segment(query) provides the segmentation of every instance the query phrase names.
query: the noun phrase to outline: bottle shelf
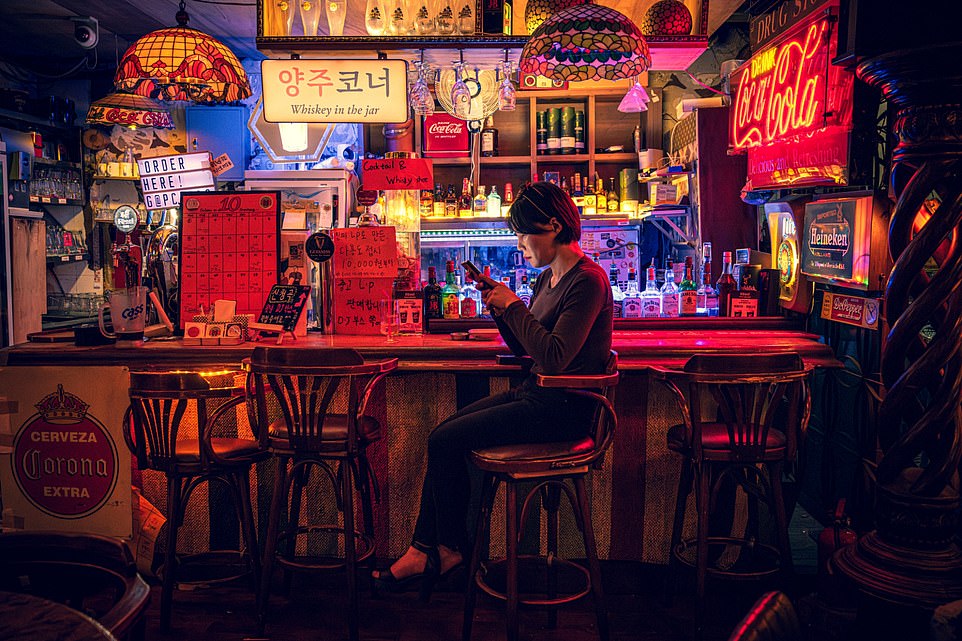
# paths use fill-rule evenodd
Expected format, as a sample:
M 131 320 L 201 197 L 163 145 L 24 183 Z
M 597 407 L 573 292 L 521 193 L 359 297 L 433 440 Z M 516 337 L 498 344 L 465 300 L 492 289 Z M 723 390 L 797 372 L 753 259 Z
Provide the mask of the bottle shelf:
M 29 203 L 40 204 L 65 205 L 80 206 L 84 206 L 84 201 L 76 199 L 70 199 L 57 197 L 41 196 L 29 196 Z
M 55 168 L 65 168 L 74 169 L 79 171 L 82 167 L 80 163 L 68 161 L 58 160 L 40 157 L 33 157 L 33 163 Z
M 530 165 L 532 161 L 531 156 L 492 156 L 486 157 L 482 156 L 480 159 L 480 165 Z M 471 159 L 466 157 L 461 158 L 435 158 L 431 159 L 435 166 L 467 166 L 471 164 Z
M 590 155 L 586 154 L 558 154 L 556 155 L 539 155 L 535 156 L 536 162 L 540 164 L 551 164 L 555 163 L 562 164 L 566 163 L 587 162 L 590 160 Z
M 46 262 L 49 264 L 60 264 L 74 262 L 85 261 L 88 257 L 86 253 L 81 253 L 77 254 L 50 254 L 46 255 Z
M 594 154 L 594 159 L 596 163 L 605 163 L 609 162 L 614 163 L 637 162 L 638 158 L 638 154 L 627 152 L 620 152 L 618 153 Z

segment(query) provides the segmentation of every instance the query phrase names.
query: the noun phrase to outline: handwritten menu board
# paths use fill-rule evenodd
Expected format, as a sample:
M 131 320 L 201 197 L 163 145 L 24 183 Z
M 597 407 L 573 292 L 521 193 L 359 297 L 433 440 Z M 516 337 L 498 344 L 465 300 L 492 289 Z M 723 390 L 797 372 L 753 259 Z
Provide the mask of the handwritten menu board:
M 335 306 L 335 332 L 343 334 L 356 334 L 367 335 L 380 333 L 380 320 L 379 309 L 382 301 L 391 299 L 394 280 L 397 276 L 397 248 L 394 226 L 377 227 L 337 228 L 329 231 L 334 242 Z
M 392 299 L 393 278 L 337 278 L 335 284 L 335 332 L 340 334 L 357 335 L 375 335 L 380 333 L 380 307 L 381 301 Z
M 258 318 L 258 323 L 280 325 L 287 331 L 294 331 L 295 326 L 307 303 L 311 290 L 310 286 L 277 284 L 270 289 L 267 299 Z
M 431 189 L 433 184 L 433 164 L 431 160 L 422 158 L 410 159 L 390 158 L 386 159 L 362 159 L 364 190 L 386 190 Z
M 279 192 L 241 192 L 223 191 L 219 192 L 192 192 L 183 194 L 179 234 L 180 328 L 198 312 L 212 309 L 214 301 L 219 299 L 236 300 L 236 314 L 260 314 L 271 288 L 278 282 L 278 263 L 280 226 Z
M 398 266 L 395 228 L 391 226 L 337 228 L 329 231 L 335 245 L 334 264 L 335 275 L 347 278 L 396 278 Z

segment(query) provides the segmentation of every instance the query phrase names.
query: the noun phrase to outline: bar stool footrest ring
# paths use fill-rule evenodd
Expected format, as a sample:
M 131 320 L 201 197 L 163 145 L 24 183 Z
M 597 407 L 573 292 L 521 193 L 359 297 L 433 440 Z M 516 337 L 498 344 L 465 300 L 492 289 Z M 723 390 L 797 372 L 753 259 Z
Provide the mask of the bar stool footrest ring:
M 577 563 L 554 556 L 551 560 L 558 570 L 558 586 L 567 586 L 579 580 L 584 583 L 581 589 L 550 597 L 544 589 L 537 593 L 525 592 L 522 588 L 523 583 L 519 580 L 519 605 L 542 607 L 558 607 L 580 599 L 591 593 L 591 581 L 589 571 Z M 479 588 L 491 597 L 506 602 L 506 594 L 488 584 L 488 576 L 493 575 L 500 575 L 503 583 L 507 564 L 507 559 L 499 559 L 485 563 L 474 579 Z M 548 557 L 537 555 L 519 555 L 519 577 L 523 577 L 532 571 L 524 566 L 537 566 L 541 587 L 545 584 L 548 567 Z M 530 594 L 545 595 L 535 598 Z
M 346 562 L 344 558 L 333 553 L 329 555 L 300 555 L 288 556 L 285 552 L 281 551 L 284 544 L 293 537 L 322 533 L 335 538 L 343 537 L 343 528 L 336 525 L 299 526 L 294 532 L 289 531 L 281 533 L 278 538 L 275 550 L 275 558 L 277 563 L 286 568 L 296 570 L 325 570 L 345 567 Z M 358 531 L 353 532 L 356 543 L 356 563 L 362 563 L 371 557 L 375 549 L 373 537 Z
M 709 575 L 722 576 L 729 579 L 756 579 L 774 575 L 781 571 L 781 555 L 777 547 L 752 539 L 734 537 L 710 536 L 708 540 L 709 552 L 709 564 L 706 570 Z M 695 568 L 696 539 L 684 539 L 671 551 L 675 558 L 684 565 Z M 730 567 L 719 567 L 712 559 L 717 560 L 719 556 L 727 556 L 729 553 L 723 551 L 720 555 L 712 555 L 711 550 L 715 548 L 733 546 L 743 549 L 736 555 L 731 555 L 732 563 Z M 746 560 L 741 557 L 746 549 L 754 559 Z
M 250 557 L 236 550 L 214 550 L 182 555 L 177 555 L 176 574 L 176 586 L 192 586 L 198 588 L 231 582 L 251 574 L 252 568 Z M 156 568 L 155 572 L 158 578 L 163 581 L 167 565 L 162 563 Z

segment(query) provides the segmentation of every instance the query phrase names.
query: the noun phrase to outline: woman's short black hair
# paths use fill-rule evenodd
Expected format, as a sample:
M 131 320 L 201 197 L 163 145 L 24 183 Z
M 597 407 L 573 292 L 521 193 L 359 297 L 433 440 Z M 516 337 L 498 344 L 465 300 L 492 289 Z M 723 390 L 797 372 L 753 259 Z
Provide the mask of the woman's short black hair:
M 538 226 L 548 224 L 552 217 L 557 219 L 562 228 L 557 237 L 557 243 L 564 244 L 580 241 L 581 233 L 581 219 L 575 204 L 565 192 L 555 184 L 547 182 L 536 182 L 523 189 L 516 198 L 509 211 L 508 227 L 516 233 L 534 234 L 543 233 L 545 228 Z

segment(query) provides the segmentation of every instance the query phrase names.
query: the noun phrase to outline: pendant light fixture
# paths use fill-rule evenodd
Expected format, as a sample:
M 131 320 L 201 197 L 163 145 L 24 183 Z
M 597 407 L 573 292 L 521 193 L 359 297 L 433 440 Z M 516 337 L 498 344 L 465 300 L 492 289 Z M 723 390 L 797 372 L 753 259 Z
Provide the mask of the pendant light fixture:
M 91 103 L 86 118 L 86 123 L 110 126 L 117 125 L 128 127 L 149 127 L 169 129 L 174 127 L 170 112 L 166 107 L 158 101 L 133 94 L 114 92 Z
M 522 72 L 536 74 L 560 81 L 617 80 L 639 76 L 650 67 L 651 61 L 648 45 L 638 28 L 628 17 L 609 7 L 588 3 L 568 8 L 552 15 L 532 34 L 521 54 L 520 68 Z
M 225 45 L 211 36 L 187 26 L 189 17 L 185 9 L 185 1 L 181 0 L 176 17 L 178 26 L 156 30 L 141 37 L 130 46 L 120 61 L 113 81 L 117 90 L 135 93 L 142 96 L 163 100 L 205 103 L 232 102 L 249 97 L 251 92 L 246 73 L 234 53 Z

